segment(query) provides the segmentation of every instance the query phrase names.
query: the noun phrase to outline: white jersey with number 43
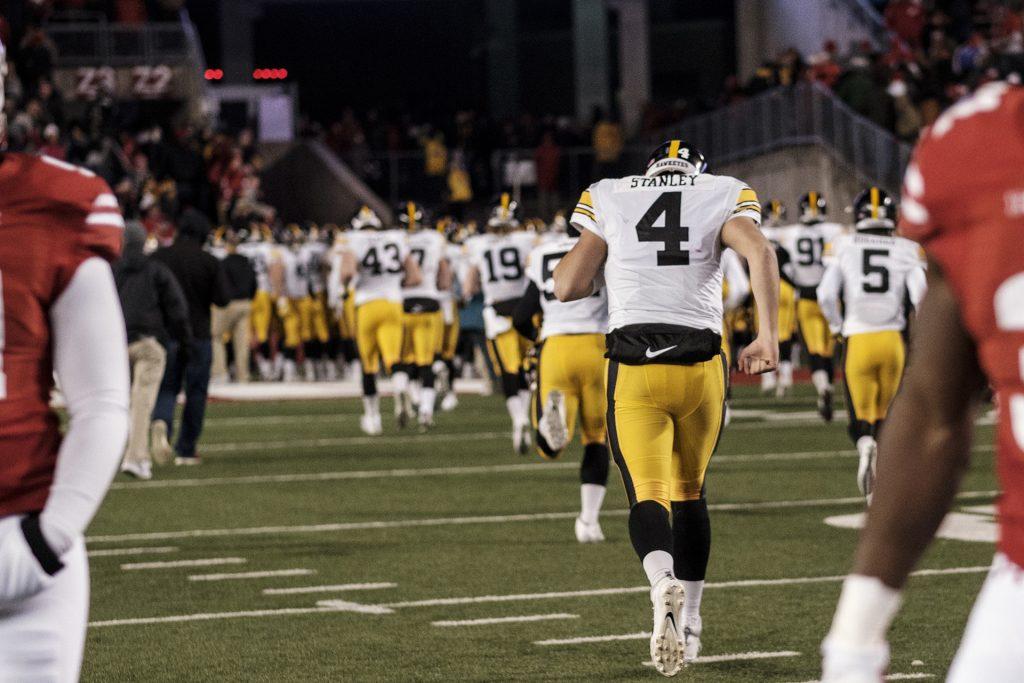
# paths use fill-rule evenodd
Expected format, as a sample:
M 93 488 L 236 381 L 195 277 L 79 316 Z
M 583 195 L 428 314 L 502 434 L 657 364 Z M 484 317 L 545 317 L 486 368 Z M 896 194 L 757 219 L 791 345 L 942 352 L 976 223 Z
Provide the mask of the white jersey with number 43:
M 845 336 L 891 330 L 902 330 L 906 325 L 905 301 L 916 307 L 923 297 L 926 290 L 925 264 L 922 251 L 918 244 L 902 237 L 861 233 L 841 237 L 833 244 L 832 257 L 817 291 L 818 300 L 832 330 Z
M 537 287 L 540 292 L 543 319 L 540 334 L 541 340 L 557 335 L 580 334 L 604 334 L 608 328 L 607 293 L 603 287 L 590 296 L 573 302 L 560 302 L 554 294 L 553 273 L 561 259 L 574 247 L 578 239 L 564 236 L 556 241 L 550 240 L 539 245 L 530 253 L 527 268 L 527 276 Z
M 402 303 L 401 283 L 404 278 L 404 262 L 409 253 L 405 233 L 399 230 L 362 230 L 346 233 L 344 245 L 355 256 L 357 263 L 357 283 L 355 293 L 355 302 L 357 306 L 376 300 L 385 300 Z
M 721 332 L 723 315 L 721 255 L 723 248 L 720 238 L 723 225 L 734 217 L 749 217 L 760 225 L 761 209 L 755 192 L 742 182 L 729 176 L 668 174 L 654 177 L 636 176 L 598 181 L 583 193 L 571 219 L 572 223 L 595 234 L 607 243 L 608 252 L 604 273 L 609 302 L 609 330 L 636 324 L 670 324 Z

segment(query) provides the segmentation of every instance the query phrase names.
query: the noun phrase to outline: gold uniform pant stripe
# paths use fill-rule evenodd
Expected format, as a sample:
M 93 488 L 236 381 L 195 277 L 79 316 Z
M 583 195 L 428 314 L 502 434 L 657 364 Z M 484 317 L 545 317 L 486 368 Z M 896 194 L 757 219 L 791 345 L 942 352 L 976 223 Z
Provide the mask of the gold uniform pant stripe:
M 403 339 L 402 308 L 401 303 L 384 300 L 375 300 L 356 307 L 357 343 L 364 374 L 374 374 L 379 371 L 381 362 L 389 373 L 391 369 L 400 360 Z
M 494 368 L 501 374 L 516 374 L 520 372 L 526 352 L 530 343 L 515 330 L 511 329 L 488 341 L 488 347 Z
M 402 363 L 407 364 L 413 364 L 421 367 L 431 365 L 440 346 L 442 333 L 444 329 L 443 314 L 439 311 L 426 313 L 403 313 L 403 341 Z
M 630 504 L 652 499 L 668 509 L 673 501 L 698 500 L 701 496 L 706 472 L 720 435 L 723 421 L 726 386 L 725 369 L 721 355 L 707 361 L 692 365 L 653 365 L 631 366 L 609 361 L 607 370 L 608 434 L 610 448 L 620 470 Z
M 264 290 L 258 290 L 253 299 L 252 304 L 251 323 L 254 337 L 257 343 L 261 344 L 268 341 L 273 314 L 273 304 L 271 294 Z
M 904 342 L 898 331 L 882 331 L 852 335 L 846 341 L 844 373 L 850 404 L 851 418 L 872 424 L 884 419 L 901 382 L 905 360 Z
M 599 334 L 553 335 L 541 344 L 537 372 L 538 391 L 532 404 L 532 419 L 535 430 L 546 400 L 552 391 L 561 391 L 565 397 L 566 422 L 570 436 L 574 433 L 576 422 L 579 420 L 582 444 L 586 445 L 605 442 L 607 401 L 605 389 L 605 335 Z M 538 446 L 538 452 L 544 457 L 557 457 L 559 453 L 547 451 Z
M 809 299 L 798 299 L 796 307 L 797 318 L 802 339 L 809 354 L 826 357 L 831 357 L 834 350 L 834 341 L 826 320 L 823 315 L 817 302 Z

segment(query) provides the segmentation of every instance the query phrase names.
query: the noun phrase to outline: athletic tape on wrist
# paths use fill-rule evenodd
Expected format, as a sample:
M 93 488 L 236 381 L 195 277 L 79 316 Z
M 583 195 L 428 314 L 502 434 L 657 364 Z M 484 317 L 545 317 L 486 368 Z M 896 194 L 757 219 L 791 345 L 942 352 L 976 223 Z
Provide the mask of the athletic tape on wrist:
M 65 566 L 60 559 L 48 544 L 40 529 L 40 518 L 38 513 L 33 513 L 22 518 L 21 527 L 23 534 L 32 553 L 42 568 L 48 575 L 53 576 Z

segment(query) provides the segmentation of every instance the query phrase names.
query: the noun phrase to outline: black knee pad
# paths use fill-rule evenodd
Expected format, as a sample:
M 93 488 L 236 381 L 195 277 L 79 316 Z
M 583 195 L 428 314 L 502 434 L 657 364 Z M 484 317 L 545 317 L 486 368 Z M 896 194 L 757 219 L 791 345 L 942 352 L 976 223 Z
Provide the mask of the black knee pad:
M 271 356 L 271 346 L 269 341 L 266 341 L 259 344 L 259 355 L 268 360 Z
M 363 372 L 362 379 L 363 395 L 368 397 L 377 395 L 376 375 Z
M 680 580 L 695 581 L 704 580 L 710 555 L 711 539 L 711 528 L 707 502 L 702 492 L 701 499 L 694 501 L 672 502 L 673 557 L 675 574 Z
M 780 342 L 779 346 L 780 352 L 780 361 L 790 361 L 792 357 L 793 342 L 791 339 L 786 341 Z
M 282 352 L 284 356 L 287 360 L 294 361 L 296 360 L 297 352 L 297 347 L 283 347 Z
M 418 366 L 416 370 L 418 378 L 421 382 L 423 388 L 433 389 L 435 385 L 435 374 L 433 371 L 432 366 L 427 365 L 425 366 Z
M 586 444 L 581 464 L 580 473 L 580 480 L 582 484 L 594 484 L 606 487 L 609 473 L 609 449 L 604 443 Z
M 631 507 L 629 517 L 629 531 L 632 544 L 637 555 L 642 560 L 651 552 L 659 550 L 672 553 L 673 545 L 672 530 L 668 511 L 660 504 L 654 501 L 648 500 L 636 503 Z

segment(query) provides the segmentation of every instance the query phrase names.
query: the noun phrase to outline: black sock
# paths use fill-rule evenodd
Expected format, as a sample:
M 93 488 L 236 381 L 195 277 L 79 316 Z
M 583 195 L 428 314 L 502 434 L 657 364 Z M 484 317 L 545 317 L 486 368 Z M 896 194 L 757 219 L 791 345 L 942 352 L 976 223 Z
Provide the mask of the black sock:
M 848 426 L 848 432 L 851 439 L 855 445 L 862 436 L 871 436 L 873 432 L 872 424 L 866 421 L 860 420 L 851 420 Z
M 791 339 L 786 341 L 780 342 L 779 346 L 780 352 L 780 362 L 787 362 L 791 361 L 793 343 Z
M 368 397 L 377 395 L 377 391 L 376 378 L 375 374 L 369 374 L 364 372 L 362 376 L 363 396 Z
M 520 388 L 520 380 L 518 374 L 503 373 L 501 376 L 503 392 L 506 398 L 517 396 Z
M 668 511 L 660 504 L 651 500 L 637 502 L 630 510 L 629 519 L 629 533 L 634 549 L 641 561 L 651 552 L 659 550 L 672 553 L 673 538 Z
M 674 570 L 677 578 L 687 581 L 699 581 L 704 580 L 709 559 L 711 543 L 711 527 L 706 499 L 703 497 L 697 501 L 672 502 L 672 521 Z
M 269 341 L 265 341 L 258 344 L 259 355 L 266 360 L 270 360 L 271 356 L 271 347 Z
M 419 366 L 416 371 L 422 387 L 428 389 L 433 389 L 435 384 L 435 374 L 433 371 L 432 366 L 428 365 L 424 366 Z
M 580 471 L 580 480 L 582 484 L 594 484 L 606 487 L 609 471 L 609 449 L 603 442 L 585 445 Z

